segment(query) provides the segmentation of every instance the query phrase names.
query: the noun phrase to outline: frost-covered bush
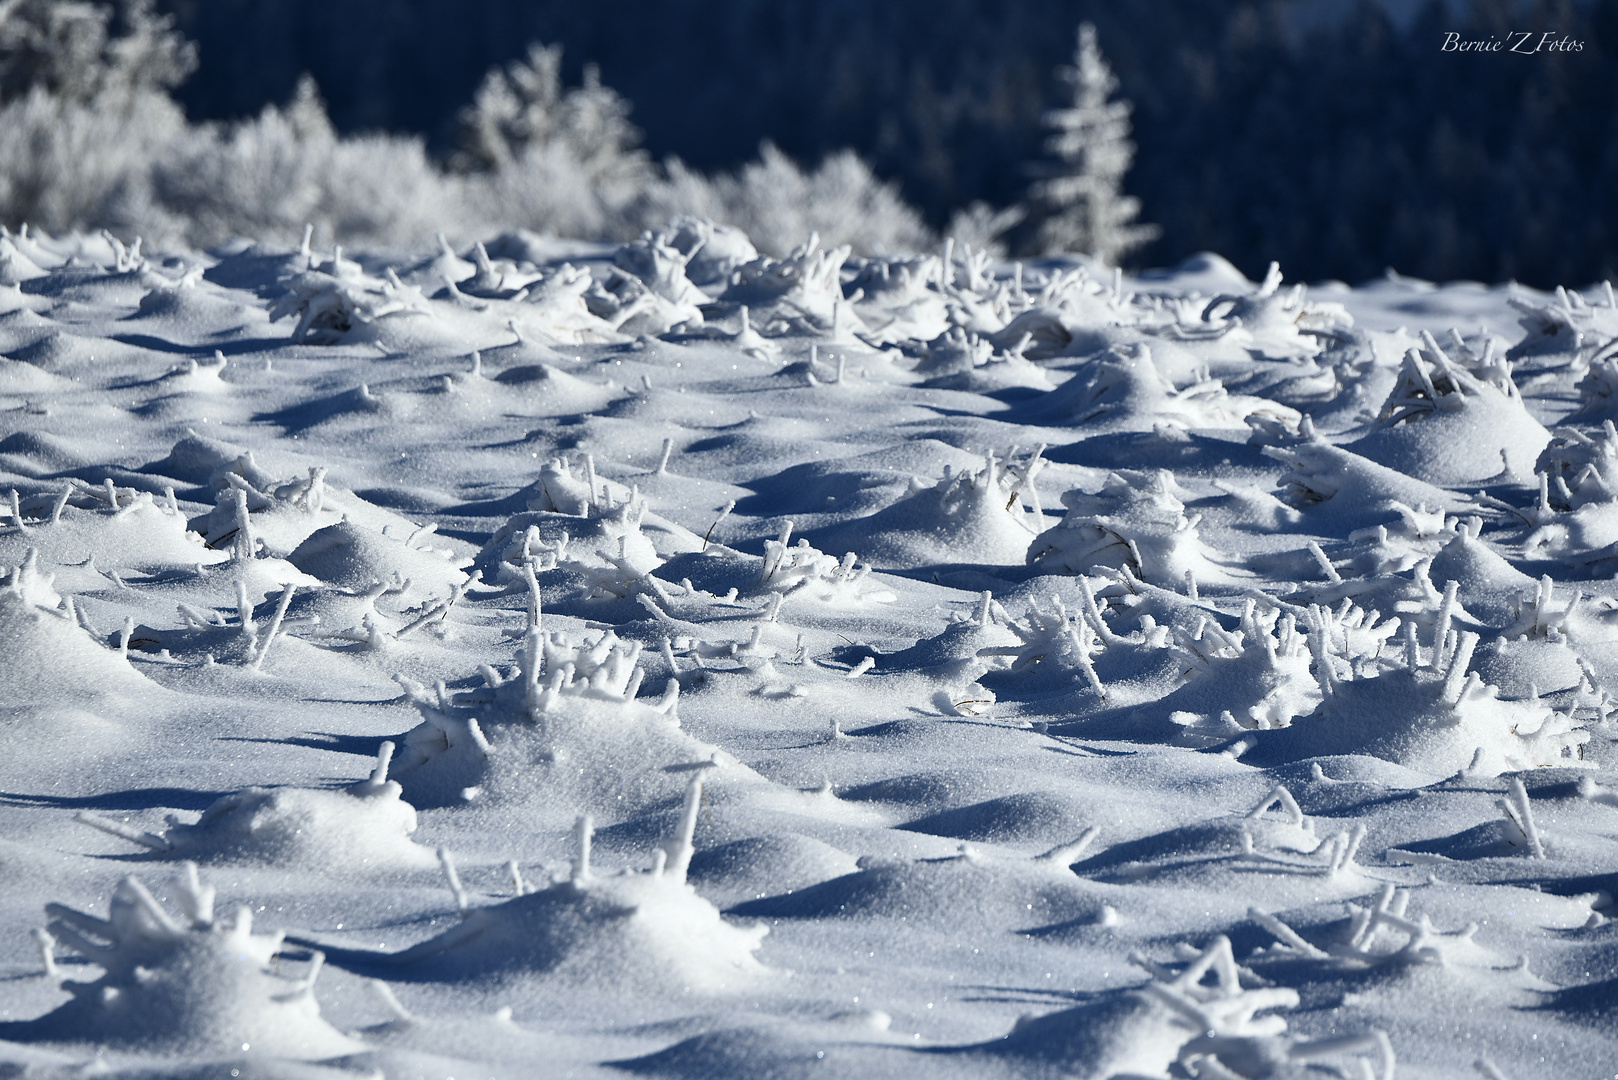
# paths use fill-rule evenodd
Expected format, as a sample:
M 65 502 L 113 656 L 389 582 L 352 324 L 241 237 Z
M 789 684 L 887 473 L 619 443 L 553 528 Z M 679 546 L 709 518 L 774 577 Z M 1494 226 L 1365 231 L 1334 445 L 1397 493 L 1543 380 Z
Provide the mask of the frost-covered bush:
M 151 163 L 187 149 L 193 137 L 177 104 L 159 93 L 139 93 L 101 107 L 75 102 L 38 88 L 0 108 L 0 218 L 13 226 L 28 222 L 51 229 L 138 228 L 161 236 L 181 231 L 158 203 L 151 189 Z
M 582 87 L 564 91 L 561 80 L 562 48 L 531 43 L 526 60 L 488 71 L 472 102 L 461 114 L 460 147 L 454 162 L 462 168 L 500 171 L 521 164 L 526 155 L 544 147 L 557 147 L 582 167 L 586 175 L 598 181 L 646 169 L 645 153 L 637 149 L 641 134 L 629 123 L 630 104 L 610 88 L 602 85 L 595 65 L 586 65 Z
M 236 123 L 190 125 L 167 94 L 195 65 L 194 49 L 142 0 L 130 0 L 115 25 L 109 6 L 28 0 L 0 8 L 0 222 L 66 230 L 108 227 L 202 247 L 237 237 L 285 241 L 310 223 L 322 239 L 399 250 L 422 245 L 438 232 L 458 236 L 513 227 L 579 238 L 628 238 L 685 214 L 744 229 L 767 251 L 786 253 L 816 229 L 835 244 L 852 243 L 863 253 L 918 248 L 930 242 L 930 232 L 917 214 L 851 150 L 834 154 L 807 171 L 766 142 L 757 161 L 734 173 L 705 178 L 672 159 L 659 169 L 640 146 L 640 134 L 629 121 L 630 104 L 587 66 L 581 87 L 562 86 L 560 47 L 531 44 L 527 58 L 490 71 L 461 117 L 458 150 L 442 165 L 429 159 L 422 139 L 381 134 L 338 137 L 307 75 L 290 103 Z
M 313 80 L 305 76 L 286 107 L 266 106 L 257 116 L 232 125 L 201 125 L 170 157 L 153 163 L 153 196 L 168 213 L 185 222 L 185 240 L 196 245 L 216 244 L 235 236 L 290 240 L 311 223 L 320 236 L 396 249 L 423 246 L 438 232 L 463 228 L 462 180 L 444 175 L 431 165 L 421 140 L 380 134 L 340 139 L 331 125 Z
M 805 170 L 768 141 L 761 145 L 759 159 L 734 174 L 722 174 L 707 180 L 672 162 L 665 181 L 647 190 L 647 217 L 662 220 L 682 212 L 738 227 L 764 252 L 782 256 L 815 232 L 831 247 L 847 244 L 859 255 L 918 250 L 931 244 L 931 234 L 918 214 L 904 202 L 895 185 L 879 180 L 859 156 L 848 150 L 830 154 L 814 170 Z
M 62 100 L 81 104 L 131 98 L 146 93 L 166 91 L 182 82 L 196 66 L 196 48 L 173 29 L 173 17 L 156 15 L 151 0 L 123 0 L 116 17 L 111 5 L 73 0 L 14 0 L 0 8 L 0 102 L 24 97 L 36 87 Z

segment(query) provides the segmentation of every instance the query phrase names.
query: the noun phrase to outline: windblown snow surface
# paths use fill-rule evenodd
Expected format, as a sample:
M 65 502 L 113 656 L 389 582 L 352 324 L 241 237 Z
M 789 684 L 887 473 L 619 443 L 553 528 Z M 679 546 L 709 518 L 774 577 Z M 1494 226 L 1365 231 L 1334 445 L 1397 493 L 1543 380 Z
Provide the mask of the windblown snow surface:
M 1217 256 L 1129 279 L 1073 263 L 996 264 L 971 251 L 860 261 L 810 240 L 785 260 L 763 259 L 739 233 L 688 219 L 619 249 L 514 234 L 412 260 L 256 246 L 154 257 L 105 237 L 0 237 L 0 778 L 0 1070 L 29 1077 L 1244 1077 L 1608 1077 L 1618 1072 L 1614 685 L 1618 673 L 1618 309 L 1612 295 L 1386 279 L 1356 289 L 1249 282 Z

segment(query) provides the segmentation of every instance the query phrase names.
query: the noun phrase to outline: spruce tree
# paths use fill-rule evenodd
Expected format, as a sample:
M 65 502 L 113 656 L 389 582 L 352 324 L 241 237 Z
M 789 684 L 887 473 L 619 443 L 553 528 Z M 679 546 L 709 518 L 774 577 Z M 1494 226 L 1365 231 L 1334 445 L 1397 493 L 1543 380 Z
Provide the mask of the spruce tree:
M 1161 234 L 1158 226 L 1135 222 L 1140 210 L 1139 200 L 1123 193 L 1123 180 L 1131 165 L 1135 148 L 1130 138 L 1131 102 L 1109 99 L 1119 83 L 1098 48 L 1094 24 L 1081 24 L 1073 65 L 1060 68 L 1057 75 L 1073 88 L 1072 106 L 1048 111 L 1042 121 L 1050 133 L 1044 147 L 1056 160 L 1040 169 L 1044 175 L 1030 187 L 1031 218 L 1036 224 L 1033 241 L 1037 253 L 1084 252 L 1109 265 Z

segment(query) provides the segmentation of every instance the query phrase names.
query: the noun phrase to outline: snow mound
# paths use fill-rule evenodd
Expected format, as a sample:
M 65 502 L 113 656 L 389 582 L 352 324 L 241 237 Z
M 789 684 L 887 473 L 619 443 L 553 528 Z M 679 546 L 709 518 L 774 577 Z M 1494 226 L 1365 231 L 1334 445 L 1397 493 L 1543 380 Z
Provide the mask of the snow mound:
M 653 705 L 635 700 L 643 675 L 639 642 L 623 643 L 609 630 L 582 644 L 572 644 L 562 633 L 545 634 L 536 628 L 527 633 L 520 672 L 508 679 L 486 666 L 484 689 L 435 698 L 417 690 L 414 699 L 424 721 L 405 734 L 393 774 L 415 805 L 440 806 L 470 801 L 523 808 L 521 812 L 550 820 L 568 820 L 580 810 L 608 820 L 668 799 L 677 791 L 679 774 L 695 769 L 709 769 L 719 792 L 763 783 L 749 768 L 680 730 L 676 710 L 678 681 L 671 679 L 664 696 Z
M 469 559 L 456 559 L 451 550 L 428 547 L 422 541 L 422 533 L 431 534 L 431 528 L 415 530 L 403 538 L 358 525 L 345 517 L 342 521 L 312 533 L 286 557 L 292 565 L 332 587 L 358 593 L 384 581 L 409 581 L 418 592 L 433 595 L 450 593 L 469 580 L 461 567 L 471 564 Z
M 1317 835 L 1315 821 L 1304 815 L 1288 788 L 1279 784 L 1246 813 L 1174 828 L 1142 838 L 1114 845 L 1074 867 L 1076 873 L 1103 881 L 1177 880 L 1220 881 L 1222 891 L 1257 880 L 1260 874 L 1272 876 L 1267 885 L 1272 888 L 1276 879 L 1292 878 L 1306 882 L 1305 887 L 1317 896 L 1324 889 L 1358 889 L 1364 879 L 1355 861 L 1364 830 L 1342 830 L 1330 836 Z
M 194 864 L 188 864 L 175 892 L 183 915 L 176 920 L 136 877 L 125 877 L 114 892 L 106 920 L 56 904 L 47 905 L 48 933 L 105 971 L 94 982 L 63 982 L 74 999 L 28 1025 L 31 1037 L 129 1049 L 142 1048 L 173 1054 L 235 1057 L 240 1054 L 310 1060 L 363 1050 L 363 1044 L 338 1032 L 322 1019 L 312 991 L 324 957 L 316 951 L 302 979 L 275 974 L 283 933 L 254 934 L 251 909 L 240 905 L 229 923 L 214 918 L 214 888 L 199 885 Z
M 1311 1062 L 1361 1055 L 1362 1075 L 1392 1080 L 1395 1061 L 1391 1045 L 1384 1033 L 1310 1040 L 1285 1036 L 1286 1022 L 1280 1016 L 1256 1014 L 1298 1007 L 1300 995 L 1290 988 L 1245 989 L 1227 937 L 1219 936 L 1203 949 L 1186 948 L 1180 955 L 1184 966 L 1177 971 L 1136 956 L 1131 958 L 1150 971 L 1154 979 L 1138 989 L 1104 993 L 1093 1001 L 1043 1016 L 1022 1018 L 1002 1041 L 983 1045 L 984 1051 L 1051 1062 L 1079 1080 L 1178 1075 L 1257 1078 L 1303 1075 Z M 1213 986 L 1204 982 L 1210 972 L 1216 978 Z
M 1283 448 L 1265 447 L 1264 453 L 1288 466 L 1278 481 L 1285 502 L 1305 512 L 1306 517 L 1336 519 L 1332 524 L 1356 527 L 1384 522 L 1396 515 L 1400 506 L 1425 512 L 1461 509 L 1461 500 L 1438 487 L 1368 459 L 1350 450 L 1317 442 Z
M 914 860 L 888 857 L 862 856 L 857 872 L 787 893 L 745 903 L 732 909 L 733 914 L 771 918 L 818 919 L 882 918 L 953 930 L 1010 925 L 1028 927 L 1099 918 L 1104 907 L 1092 888 L 1067 869 L 1096 837 L 1092 827 L 1072 843 L 1060 845 L 1032 859 L 997 856 L 963 845 L 962 853 L 952 857 Z
M 31 561 L 12 571 L 0 593 L 0 678 L 8 699 L 3 713 L 12 716 L 76 702 L 93 708 L 114 703 L 126 696 L 144 696 L 161 692 L 158 687 L 132 668 L 126 656 L 101 644 L 81 625 L 80 616 L 70 597 L 58 606 L 44 607 L 39 601 L 55 595 L 48 580 L 36 573 Z
M 946 464 L 943 478 L 931 486 L 912 484 L 912 491 L 904 498 L 870 516 L 827 530 L 824 542 L 837 545 L 846 539 L 876 565 L 904 569 L 940 564 L 971 563 L 1007 565 L 1022 562 L 1042 515 L 1033 482 L 1043 467 L 1042 448 L 1018 463 L 1010 453 L 1004 463 L 989 451 L 981 469 L 955 471 Z
M 599 876 L 591 868 L 591 818 L 578 819 L 578 849 L 568 878 L 496 905 L 464 910 L 461 925 L 388 958 L 390 963 L 409 968 L 420 977 L 443 979 L 537 975 L 611 991 L 713 994 L 746 990 L 768 973 L 753 955 L 769 928 L 761 923 L 744 928 L 730 923 L 686 881 L 702 789 L 700 778 L 688 784 L 678 834 L 655 852 L 651 869 Z
M 962 327 L 953 327 L 928 343 L 924 357 L 913 370 L 926 378 L 923 385 L 934 388 L 963 390 L 984 393 L 1015 387 L 1032 388 L 1050 392 L 1054 387 L 1044 369 L 1026 359 L 1014 349 L 997 353 L 990 341 L 970 333 Z
M 1007 626 L 1011 621 L 1006 612 L 993 600 L 992 593 L 984 591 L 974 616 L 953 612 L 943 631 L 936 636 L 922 639 L 909 648 L 882 656 L 879 661 L 879 670 L 910 671 L 931 676 L 952 687 L 969 684 L 998 664 L 994 655 L 985 651 L 1015 645 L 1023 640 Z
M 1325 700 L 1313 713 L 1278 731 L 1260 731 L 1246 737 L 1253 748 L 1243 755 L 1249 762 L 1263 764 L 1342 754 L 1365 754 L 1391 761 L 1436 779 L 1460 772 L 1483 776 L 1566 763 L 1578 758 L 1579 748 L 1591 738 L 1572 717 L 1534 701 L 1510 701 L 1499 699 L 1498 690 L 1467 671 L 1479 636 L 1471 631 L 1451 630 L 1446 611 L 1434 625 L 1431 646 L 1424 650 L 1417 644 L 1413 623 L 1405 636 L 1403 655 L 1378 664 L 1351 663 L 1327 653 L 1327 643 L 1317 635 L 1317 663 Z
M 157 503 L 149 492 L 120 488 L 110 482 L 98 487 L 80 481 L 65 483 L 48 507 L 40 506 L 39 518 L 0 536 L 0 565 L 16 565 L 30 548 L 47 563 L 60 567 L 92 561 L 98 569 L 151 575 L 221 562 L 229 557 L 227 553 L 207 548 L 200 536 L 188 530 L 187 521 L 170 494 L 165 506 Z
M 1197 532 L 1200 515 L 1185 515 L 1184 494 L 1169 469 L 1149 472 L 1128 470 L 1109 473 L 1100 491 L 1092 495 L 1076 488 L 1060 496 L 1067 513 L 1060 523 L 1040 533 L 1027 547 L 1025 562 L 1047 573 L 1082 573 L 1094 567 L 1128 568 L 1137 578 L 1162 586 L 1180 586 L 1191 580 L 1204 582 L 1225 580 L 1230 573 L 1217 563 Z
M 401 799 L 402 787 L 386 775 L 395 744 L 384 741 L 372 777 L 339 790 L 253 787 L 221 797 L 206 808 L 195 823 L 181 824 L 171 818 L 171 828 L 160 834 L 140 833 L 131 827 L 89 814 L 78 815 L 82 822 L 143 845 L 162 858 L 180 857 L 208 864 L 256 864 L 316 873 L 369 874 L 434 865 L 433 852 L 409 840 L 417 825 L 416 810 Z
M 1098 432 L 1149 432 L 1161 426 L 1193 430 L 1245 428 L 1250 416 L 1266 417 L 1296 430 L 1302 419 L 1296 410 L 1267 399 L 1229 393 L 1219 379 L 1205 377 L 1178 388 L 1161 372 L 1146 341 L 1118 343 L 1089 360 L 1067 381 L 1026 408 L 1027 417 L 1045 422 L 1079 426 Z
M 1527 475 L 1551 439 L 1550 433 L 1528 413 L 1508 372 L 1485 367 L 1479 375 L 1447 356 L 1429 332 L 1424 332 L 1425 350 L 1408 350 L 1399 380 L 1382 409 L 1378 429 L 1348 445 L 1349 450 L 1420 480 L 1439 485 L 1472 484 L 1502 474 Z

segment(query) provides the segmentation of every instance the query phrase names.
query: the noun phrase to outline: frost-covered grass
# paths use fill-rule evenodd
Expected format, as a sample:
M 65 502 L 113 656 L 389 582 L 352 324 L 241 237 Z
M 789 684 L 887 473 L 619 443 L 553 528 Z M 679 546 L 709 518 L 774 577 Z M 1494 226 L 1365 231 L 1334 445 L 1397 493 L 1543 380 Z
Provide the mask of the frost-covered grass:
M 1610 684 L 1618 677 L 1618 446 L 1611 406 L 1618 313 L 1609 290 L 1536 292 L 1388 279 L 1352 291 L 1248 282 L 1216 256 L 1130 278 L 1067 259 L 1011 265 L 967 247 L 864 259 L 799 217 L 770 235 L 685 216 L 620 247 L 508 231 L 399 257 L 305 244 L 153 249 L 104 235 L 0 234 L 0 869 L 0 1062 L 27 1075 L 506 1076 L 571 1076 L 1346 1077 L 1600 1076 L 1618 1056 L 1610 923 L 1618 808 Z M 267 148 L 236 133 L 242 162 Z

